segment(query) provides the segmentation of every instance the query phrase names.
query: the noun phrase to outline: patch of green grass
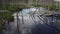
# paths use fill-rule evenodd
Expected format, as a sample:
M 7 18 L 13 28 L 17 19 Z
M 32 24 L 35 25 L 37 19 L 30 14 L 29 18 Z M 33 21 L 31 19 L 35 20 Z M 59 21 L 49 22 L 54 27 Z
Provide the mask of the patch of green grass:
M 42 5 L 36 4 L 38 5 L 35 4 L 30 5 L 36 7 L 41 7 L 51 10 L 60 10 L 60 8 L 54 5 L 49 6 L 47 5 Z
M 0 12 L 0 18 L 4 18 L 3 19 L 11 21 L 12 20 L 13 22 L 14 19 L 11 12 Z
M 3 27 L 3 22 L 0 22 L 0 31 L 2 31 Z
M 1 10 L 2 10 L 6 10 L 8 11 L 4 11 L 4 13 L 1 11 L 0 13 L 0 17 L 7 19 L 5 20 L 10 20 L 10 22 L 13 18 L 12 14 L 16 12 L 18 12 L 22 10 L 25 6 L 26 5 L 4 5 Z
M 52 5 L 51 7 L 50 5 L 48 9 L 51 10 L 56 10 L 58 8 L 56 6 Z
M 60 26 L 60 22 L 55 23 L 58 25 L 56 26 Z
M 0 18 L 0 33 L 2 31 L 4 26 L 3 19 L 4 18 Z
M 13 13 L 21 11 L 25 6 L 26 5 L 4 5 L 3 8 L 2 6 L 0 10 L 4 10 L 2 11 L 0 11 L 0 31 L 2 31 L 4 26 L 2 25 L 4 25 L 3 20 L 14 21 L 14 17 L 13 16 L 12 17 Z M 5 11 L 6 10 L 8 11 Z M 3 11 L 4 11 L 4 12 L 3 13 Z
M 18 7 L 20 11 L 21 10 L 26 6 L 24 5 L 4 5 L 2 9 L 5 10 L 11 11 L 12 12 L 16 12 L 18 9 Z

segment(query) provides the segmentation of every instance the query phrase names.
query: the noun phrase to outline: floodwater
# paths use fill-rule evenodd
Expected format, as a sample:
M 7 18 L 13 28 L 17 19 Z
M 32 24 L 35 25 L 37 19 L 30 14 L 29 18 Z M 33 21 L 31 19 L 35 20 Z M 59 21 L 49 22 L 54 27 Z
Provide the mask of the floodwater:
M 24 9 L 22 10 L 23 11 L 18 13 L 18 20 L 17 20 L 17 13 L 14 13 L 13 16 L 14 16 L 14 22 L 11 22 L 9 26 L 7 26 L 8 30 L 4 32 L 4 34 L 20 34 L 21 33 L 21 34 L 60 34 L 60 31 L 57 29 L 56 28 L 50 26 L 50 25 L 48 25 L 46 23 L 48 23 L 48 21 L 45 16 L 39 16 L 44 13 L 44 11 L 47 11 L 47 10 L 45 10 L 44 8 L 40 8 L 39 10 L 38 8 L 29 8 L 29 9 Z M 18 21 L 18 29 L 19 29 L 19 33 L 17 29 L 17 21 Z M 33 13 L 34 13 L 34 16 Z M 36 11 L 36 12 L 35 11 Z M 34 12 L 35 12 L 35 13 Z

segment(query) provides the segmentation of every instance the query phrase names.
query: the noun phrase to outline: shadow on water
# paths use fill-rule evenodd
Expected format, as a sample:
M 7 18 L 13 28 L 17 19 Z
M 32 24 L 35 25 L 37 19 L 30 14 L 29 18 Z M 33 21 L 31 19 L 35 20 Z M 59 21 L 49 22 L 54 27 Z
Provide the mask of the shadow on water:
M 31 30 L 32 34 L 60 34 L 60 32 L 56 31 L 55 29 L 48 26 L 44 24 L 37 24 L 32 27 L 32 32 Z
M 33 20 L 36 20 L 36 21 L 34 21 L 34 23 L 36 22 L 37 24 L 33 24 L 33 22 L 31 22 L 33 24 L 33 26 L 29 25 L 31 23 L 27 21 L 31 21 L 30 19 L 31 19 L 30 17 L 29 20 L 26 19 L 26 17 L 24 18 L 26 22 L 24 22 L 26 24 L 22 26 L 21 24 L 19 24 L 19 26 L 21 25 L 21 28 L 23 28 L 23 26 L 25 27 L 25 29 L 23 29 L 22 34 L 60 34 L 60 32 L 57 31 L 55 28 L 53 28 L 45 24 L 44 24 L 40 21 L 41 19 L 40 20 L 39 19 L 37 19 L 37 17 L 35 16 L 36 19 Z M 32 8 L 31 9 L 25 9 L 22 12 L 23 15 L 22 16 L 25 16 L 25 15 L 29 16 L 32 13 L 37 9 L 35 8 L 34 11 L 33 10 L 31 10 Z M 17 25 L 14 24 L 17 24 L 16 20 L 17 21 L 17 19 L 15 19 L 15 22 L 12 25 L 11 27 L 13 27 L 12 29 L 12 34 L 17 34 Z M 40 13 L 37 11 L 37 16 L 39 16 L 42 11 Z M 19 23 L 21 23 L 22 20 L 21 18 L 19 18 L 20 20 L 19 20 Z M 22 17 L 20 16 L 21 13 L 20 12 L 18 17 Z M 16 15 L 13 16 L 16 17 Z M 51 19 L 50 17 L 49 19 Z M 26 13 L 28 13 L 26 14 Z M 28 25 L 26 26 L 26 25 Z M 14 26 L 16 26 L 14 27 Z M 27 27 L 27 26 L 29 26 Z M 31 29 L 31 28 L 33 28 Z M 31 30 L 31 32 L 30 31 Z M 45 11 L 45 10 L 44 10 Z M 39 13 L 39 14 L 38 13 Z M 28 14 L 29 14 L 29 15 Z M 33 19 L 33 18 L 32 18 Z M 29 24 L 28 24 L 29 23 Z M 14 25 L 14 26 L 13 26 Z M 20 33 L 20 32 L 19 33 Z

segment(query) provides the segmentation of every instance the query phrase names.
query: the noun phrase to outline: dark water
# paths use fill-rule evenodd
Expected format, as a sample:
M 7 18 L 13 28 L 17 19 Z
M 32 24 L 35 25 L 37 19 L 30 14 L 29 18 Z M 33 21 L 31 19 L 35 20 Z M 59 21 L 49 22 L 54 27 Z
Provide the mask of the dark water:
M 52 28 L 44 24 L 39 24 L 35 25 L 32 29 L 32 34 L 60 34 L 60 32 L 59 31 L 54 29 L 55 28 Z

